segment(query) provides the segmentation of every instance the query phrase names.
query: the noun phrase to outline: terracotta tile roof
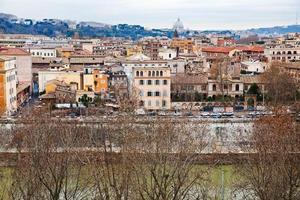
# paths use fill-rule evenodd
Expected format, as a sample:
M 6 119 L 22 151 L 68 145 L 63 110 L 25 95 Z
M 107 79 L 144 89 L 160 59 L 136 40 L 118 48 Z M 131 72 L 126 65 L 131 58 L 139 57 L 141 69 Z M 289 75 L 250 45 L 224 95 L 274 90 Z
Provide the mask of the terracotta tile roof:
M 236 47 L 208 47 L 202 48 L 202 52 L 217 53 L 222 53 L 227 54 L 233 50 L 245 51 L 258 52 L 262 53 L 264 52 L 264 48 L 260 46 L 240 46 Z
M 180 74 L 175 75 L 177 76 L 171 77 L 171 83 L 174 84 L 178 84 L 182 85 L 187 84 L 194 85 L 198 85 L 207 83 L 208 79 L 209 78 L 205 75 L 194 75 Z
M 235 49 L 235 47 L 204 47 L 206 48 L 202 48 L 202 52 L 217 53 L 228 53 Z
M 12 56 L 27 56 L 31 55 L 30 53 L 22 49 L 18 48 L 6 48 L 0 47 L 0 53 L 1 55 Z
M 241 51 L 245 51 L 258 52 L 262 53 L 264 52 L 264 48 L 260 46 L 239 46 L 235 48 Z
M 262 75 L 257 75 L 253 76 L 242 76 L 240 77 L 242 82 L 245 84 L 247 84 L 258 83 L 256 84 L 262 83 L 264 82 L 263 77 Z

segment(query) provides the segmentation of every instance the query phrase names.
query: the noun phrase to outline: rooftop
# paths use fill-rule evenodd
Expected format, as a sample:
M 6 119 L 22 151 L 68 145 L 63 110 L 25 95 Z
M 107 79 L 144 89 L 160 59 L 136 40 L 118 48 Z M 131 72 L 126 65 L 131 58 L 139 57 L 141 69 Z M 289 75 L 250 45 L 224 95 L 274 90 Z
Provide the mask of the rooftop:
M 32 55 L 28 52 L 22 49 L 18 48 L 6 48 L 0 47 L 0 55 L 13 56 L 29 56 Z

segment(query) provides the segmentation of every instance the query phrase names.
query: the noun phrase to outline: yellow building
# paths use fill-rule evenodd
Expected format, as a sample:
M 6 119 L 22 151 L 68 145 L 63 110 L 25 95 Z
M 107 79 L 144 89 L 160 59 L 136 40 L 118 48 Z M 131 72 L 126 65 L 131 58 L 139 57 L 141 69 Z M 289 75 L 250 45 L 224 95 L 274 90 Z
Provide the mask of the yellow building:
M 127 48 L 126 53 L 126 54 L 128 57 L 131 56 L 138 54 L 142 54 L 143 50 L 141 46 L 132 46 L 134 47 Z
M 13 58 L 4 57 L 0 57 L 0 115 L 9 115 L 16 111 L 17 109 L 17 98 L 16 79 L 16 60 Z
M 82 84 L 83 86 L 82 79 L 82 75 L 81 77 L 82 72 L 78 71 L 71 71 L 73 70 L 65 71 L 51 71 L 47 70 L 49 71 L 40 71 L 38 72 L 39 84 L 39 91 L 40 93 L 45 92 L 46 88 L 46 85 L 48 81 L 55 80 L 63 81 L 64 82 L 71 85 L 74 90 L 78 90 L 82 89 Z
M 48 94 L 55 93 L 57 86 L 58 85 L 63 83 L 62 81 L 56 80 L 51 80 L 47 82 L 45 86 L 45 93 Z
M 169 47 L 176 49 L 178 48 L 180 53 L 191 53 L 193 52 L 193 48 L 194 44 L 192 40 L 190 39 L 186 39 L 174 38 L 171 42 L 171 46 Z
M 62 53 L 62 57 L 66 58 L 70 58 L 74 53 L 74 49 L 72 48 L 62 48 L 61 53 Z

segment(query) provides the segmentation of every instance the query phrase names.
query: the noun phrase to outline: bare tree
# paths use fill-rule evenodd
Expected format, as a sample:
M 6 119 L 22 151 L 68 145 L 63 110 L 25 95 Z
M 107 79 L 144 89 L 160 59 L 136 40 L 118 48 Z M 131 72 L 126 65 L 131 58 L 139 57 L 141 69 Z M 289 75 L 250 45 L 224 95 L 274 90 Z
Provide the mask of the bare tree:
M 142 132 L 135 132 L 139 135 L 132 135 L 131 141 L 135 141 L 131 146 L 131 160 L 133 167 L 135 185 L 138 195 L 135 199 L 173 200 L 186 199 L 198 199 L 201 195 L 200 190 L 195 188 L 199 186 L 199 182 L 205 181 L 204 179 L 206 171 L 203 171 L 196 167 L 196 162 L 200 159 L 197 155 L 205 148 L 206 144 L 204 140 L 205 129 L 200 129 L 196 132 L 194 127 L 191 125 L 187 125 L 182 122 L 165 120 L 162 121 L 157 119 L 145 125 Z
M 17 148 L 17 152 L 18 156 L 12 177 L 12 186 L 10 189 L 10 195 L 12 199 L 49 199 L 53 200 L 64 199 L 85 199 L 89 194 L 90 190 L 89 185 L 89 180 L 83 176 L 84 166 L 78 161 L 77 156 L 80 152 L 81 147 L 79 141 L 85 140 L 83 135 L 85 131 L 84 128 L 78 127 L 76 123 L 69 124 L 59 121 L 48 121 L 45 119 L 32 118 L 30 121 L 26 121 L 21 127 L 17 126 L 13 131 L 14 137 L 12 141 L 12 146 Z
M 275 116 L 267 116 L 259 119 L 255 122 L 253 134 L 250 142 L 245 151 L 250 152 L 250 156 L 246 158 L 238 170 L 241 176 L 241 183 L 238 188 L 238 195 L 244 194 L 243 199 L 250 199 L 271 200 L 275 199 L 290 200 L 295 200 L 300 198 L 300 170 L 299 166 L 300 162 L 300 135 L 299 124 L 296 123 L 295 119 L 281 110 L 278 109 Z
M 263 80 L 265 84 L 266 90 L 266 94 L 267 98 L 266 98 L 270 104 L 276 107 L 276 106 L 285 105 L 289 103 L 293 102 L 296 100 L 297 90 L 297 85 L 296 81 L 285 69 L 282 63 L 281 63 L 276 62 L 271 64 L 270 68 L 265 72 L 263 76 Z

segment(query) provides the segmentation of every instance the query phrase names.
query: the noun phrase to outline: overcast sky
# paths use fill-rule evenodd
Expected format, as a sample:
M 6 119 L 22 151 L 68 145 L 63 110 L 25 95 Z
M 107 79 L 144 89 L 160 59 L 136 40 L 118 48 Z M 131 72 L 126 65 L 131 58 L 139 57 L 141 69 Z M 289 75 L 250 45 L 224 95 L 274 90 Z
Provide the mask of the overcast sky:
M 171 28 L 178 16 L 183 21 L 185 28 L 201 30 L 214 29 L 240 29 L 262 27 L 268 27 L 276 25 L 287 25 L 296 23 L 296 13 L 299 12 L 299 22 L 300 20 L 300 0 L 0 0 L 0 12 L 12 14 L 25 18 L 32 18 L 36 19 L 51 18 L 70 19 L 78 21 L 94 21 L 112 24 L 126 23 L 133 24 L 139 24 L 151 28 Z

